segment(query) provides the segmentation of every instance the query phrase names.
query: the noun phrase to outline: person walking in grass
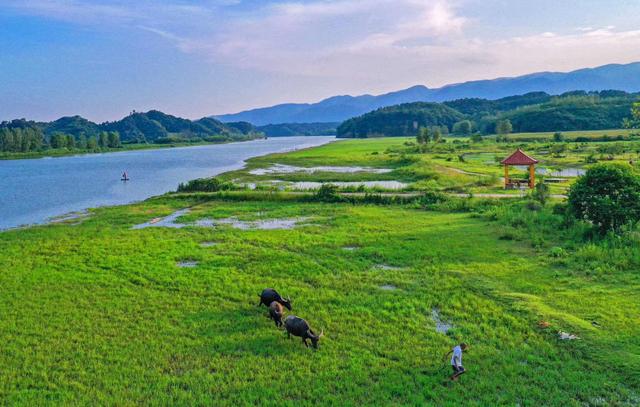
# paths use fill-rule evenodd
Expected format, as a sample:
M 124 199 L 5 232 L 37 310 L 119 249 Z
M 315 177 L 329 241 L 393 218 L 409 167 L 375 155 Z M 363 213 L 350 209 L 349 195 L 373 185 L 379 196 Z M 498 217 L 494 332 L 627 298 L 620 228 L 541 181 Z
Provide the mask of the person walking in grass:
M 461 343 L 456 346 L 443 357 L 446 358 L 450 354 L 452 354 L 451 360 L 451 364 L 453 371 L 453 375 L 449 378 L 453 381 L 456 381 L 459 377 L 461 375 L 465 373 L 465 369 L 462 365 L 462 357 L 463 351 L 467 349 L 467 344 Z

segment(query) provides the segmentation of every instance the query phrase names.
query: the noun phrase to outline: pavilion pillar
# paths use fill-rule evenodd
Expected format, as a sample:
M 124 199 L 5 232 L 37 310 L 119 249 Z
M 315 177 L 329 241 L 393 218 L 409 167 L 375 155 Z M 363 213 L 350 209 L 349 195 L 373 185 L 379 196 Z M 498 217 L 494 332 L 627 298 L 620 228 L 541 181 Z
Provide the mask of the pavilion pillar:
M 505 173 L 504 177 L 505 189 L 508 187 L 509 181 L 509 167 L 506 163 L 504 166 Z
M 532 190 L 535 186 L 535 166 L 536 165 L 532 164 L 530 165 L 529 166 L 529 186 Z

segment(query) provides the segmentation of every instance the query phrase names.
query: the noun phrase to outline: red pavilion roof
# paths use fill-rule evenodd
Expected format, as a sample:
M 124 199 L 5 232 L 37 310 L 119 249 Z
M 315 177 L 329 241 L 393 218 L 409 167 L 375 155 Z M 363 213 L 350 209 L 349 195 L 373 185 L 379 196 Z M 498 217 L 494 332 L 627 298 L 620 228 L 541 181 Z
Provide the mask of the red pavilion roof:
M 501 161 L 502 164 L 509 165 L 530 165 L 538 163 L 538 160 L 531 157 L 524 153 L 521 149 L 517 149 L 514 153 L 505 159 Z

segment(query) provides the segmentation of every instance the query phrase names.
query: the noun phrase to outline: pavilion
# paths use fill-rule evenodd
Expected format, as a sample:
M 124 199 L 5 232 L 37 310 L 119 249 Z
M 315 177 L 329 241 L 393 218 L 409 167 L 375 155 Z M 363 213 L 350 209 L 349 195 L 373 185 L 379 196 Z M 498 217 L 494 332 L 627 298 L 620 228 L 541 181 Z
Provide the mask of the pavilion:
M 512 181 L 509 177 L 509 166 L 528 166 L 529 170 L 529 174 L 528 187 L 532 189 L 535 187 L 535 165 L 539 161 L 524 153 L 519 147 L 513 154 L 501 161 L 505 169 L 505 174 L 504 178 L 505 182 L 505 189 L 520 187 L 520 181 Z

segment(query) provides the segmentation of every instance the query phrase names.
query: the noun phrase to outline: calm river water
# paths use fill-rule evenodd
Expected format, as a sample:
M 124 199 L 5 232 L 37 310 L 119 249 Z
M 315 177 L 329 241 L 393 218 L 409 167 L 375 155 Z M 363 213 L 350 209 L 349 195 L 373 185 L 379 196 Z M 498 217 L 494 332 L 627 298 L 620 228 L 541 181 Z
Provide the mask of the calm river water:
M 97 206 L 124 204 L 141 200 L 176 189 L 179 183 L 197 178 L 211 176 L 242 167 L 245 159 L 276 152 L 283 152 L 320 145 L 333 141 L 334 137 L 284 137 L 238 143 L 138 151 L 132 151 L 53 158 L 0 161 L 0 230 L 28 224 L 43 223 L 52 217 Z M 123 170 L 129 174 L 130 182 L 124 182 L 120 180 Z

